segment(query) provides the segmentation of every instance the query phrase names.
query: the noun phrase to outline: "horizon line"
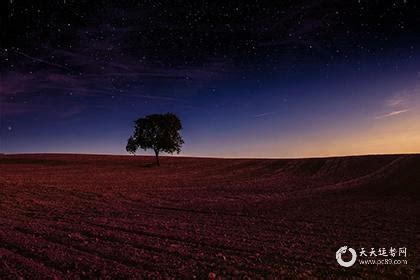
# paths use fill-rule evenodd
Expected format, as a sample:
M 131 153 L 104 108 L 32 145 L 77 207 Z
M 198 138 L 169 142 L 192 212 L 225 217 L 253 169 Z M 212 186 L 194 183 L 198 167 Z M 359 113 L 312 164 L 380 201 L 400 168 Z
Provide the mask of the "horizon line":
M 387 156 L 420 155 L 420 152 L 411 152 L 409 153 L 377 153 L 340 155 L 315 156 L 303 157 L 234 157 L 212 156 L 202 156 L 180 155 L 161 155 L 158 157 L 164 157 L 171 158 L 169 157 L 178 158 L 217 159 L 246 159 L 253 160 L 251 159 L 260 160 L 265 160 L 263 159 L 271 160 L 280 159 L 278 160 L 287 159 L 310 159 L 331 158 L 354 157 L 380 156 Z M 6 153 L 0 152 L 0 156 L 13 156 L 36 155 L 70 155 L 93 156 L 121 156 L 134 158 L 137 157 L 150 157 L 154 158 L 154 155 L 139 154 L 139 155 L 122 154 L 102 153 L 84 153 L 62 152 L 55 152 L 39 153 L 35 152 L 31 153 Z

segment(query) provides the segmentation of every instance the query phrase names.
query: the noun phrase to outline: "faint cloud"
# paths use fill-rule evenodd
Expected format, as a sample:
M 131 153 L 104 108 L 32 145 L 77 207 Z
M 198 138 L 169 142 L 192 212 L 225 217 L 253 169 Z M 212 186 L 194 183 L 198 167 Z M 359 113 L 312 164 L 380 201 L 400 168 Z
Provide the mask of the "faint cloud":
M 390 117 L 399 115 L 405 113 L 409 111 L 409 109 L 402 109 L 404 110 L 399 110 L 387 113 L 388 114 L 381 115 L 376 117 L 376 119 L 381 119 Z
M 252 117 L 256 118 L 259 118 L 269 116 L 275 114 L 275 112 L 267 112 L 263 113 L 257 114 Z
M 395 92 L 390 98 L 385 101 L 387 107 L 403 107 L 408 105 L 409 104 L 416 103 L 419 101 L 420 93 L 420 85 L 416 85 L 413 87 L 409 88 Z
M 401 96 L 397 96 L 395 97 L 391 98 L 385 102 L 388 104 L 386 105 L 392 107 L 400 105 L 404 103 L 407 99 L 407 97 Z
M 420 85 L 416 84 L 412 87 L 408 87 L 404 89 L 400 90 L 396 92 L 390 97 L 384 101 L 384 108 L 385 112 L 375 117 L 375 119 L 382 119 L 386 118 L 400 115 L 405 113 L 416 108 L 420 103 Z
M 402 90 L 397 92 L 392 96 L 385 101 L 385 105 L 388 107 L 394 107 L 403 106 L 407 104 L 412 98 L 413 93 L 408 90 Z

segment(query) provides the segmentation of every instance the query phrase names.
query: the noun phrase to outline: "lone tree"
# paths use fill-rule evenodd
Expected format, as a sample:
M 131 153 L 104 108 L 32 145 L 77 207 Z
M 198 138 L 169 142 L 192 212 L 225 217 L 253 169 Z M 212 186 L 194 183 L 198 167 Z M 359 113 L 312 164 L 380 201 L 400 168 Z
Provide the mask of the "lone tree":
M 127 152 L 135 154 L 138 148 L 145 150 L 150 149 L 154 150 L 157 166 L 160 166 L 159 159 L 159 153 L 164 152 L 172 154 L 175 152 L 180 153 L 181 147 L 184 142 L 179 133 L 182 128 L 181 120 L 173 113 L 167 113 L 165 114 L 153 114 L 139 119 L 135 121 L 135 128 L 134 133 L 128 140 L 126 148 Z

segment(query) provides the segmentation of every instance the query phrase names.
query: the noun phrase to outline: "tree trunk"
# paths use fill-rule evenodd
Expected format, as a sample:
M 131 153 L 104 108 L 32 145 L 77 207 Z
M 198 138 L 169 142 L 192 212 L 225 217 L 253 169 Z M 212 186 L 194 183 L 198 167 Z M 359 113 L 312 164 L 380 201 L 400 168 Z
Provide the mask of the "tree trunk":
M 159 154 L 159 151 L 157 150 L 155 150 L 155 154 L 156 162 L 157 166 L 160 166 L 159 157 L 158 158 Z

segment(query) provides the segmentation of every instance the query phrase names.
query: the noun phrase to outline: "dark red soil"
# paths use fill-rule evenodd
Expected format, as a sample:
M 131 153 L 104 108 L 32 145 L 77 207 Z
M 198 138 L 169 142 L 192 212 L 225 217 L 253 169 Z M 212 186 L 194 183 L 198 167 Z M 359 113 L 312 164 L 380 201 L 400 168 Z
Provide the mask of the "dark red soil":
M 0 159 L 0 278 L 122 278 L 170 278 L 183 279 L 216 277 L 227 278 L 305 278 L 316 277 L 322 279 L 356 277 L 383 279 L 419 277 L 420 251 L 420 155 L 397 155 L 284 160 L 177 158 L 162 158 L 160 168 L 153 167 L 153 157 L 69 155 L 2 155 Z M 354 248 L 407 247 L 407 265 L 355 265 L 349 268 L 339 267 L 334 254 L 338 248 L 346 245 Z

